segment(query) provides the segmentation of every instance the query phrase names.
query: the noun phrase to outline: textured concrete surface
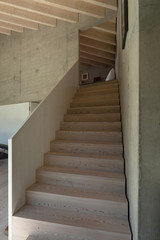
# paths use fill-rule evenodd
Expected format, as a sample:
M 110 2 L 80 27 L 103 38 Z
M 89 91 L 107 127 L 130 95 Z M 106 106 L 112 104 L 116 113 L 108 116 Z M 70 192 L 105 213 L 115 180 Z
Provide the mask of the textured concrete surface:
M 139 50 L 140 64 L 140 135 L 140 168 L 139 211 L 139 240 L 160 240 L 160 167 L 160 45 L 160 4 L 159 0 L 140 0 L 140 31 L 139 38 L 140 46 Z
M 0 160 L 0 240 L 7 240 L 8 238 L 4 233 L 6 226 L 8 226 L 8 192 L 8 161 L 7 159 L 5 160 Z
M 125 164 L 125 168 L 127 179 L 127 194 L 129 201 L 129 210 L 131 226 L 132 226 L 133 238 L 134 240 L 138 240 L 138 205 L 139 171 L 139 29 L 138 0 L 128 0 L 129 8 L 129 30 L 127 34 L 126 45 L 124 50 L 122 50 L 121 27 L 121 17 L 120 12 L 121 6 L 119 5 L 119 18 L 118 30 L 119 34 L 118 55 L 119 60 L 118 63 L 119 76 L 120 84 L 122 120 L 123 133 L 124 149 Z
M 37 31 L 25 29 L 23 33 L 17 33 L 13 32 L 11 36 L 7 36 L 0 34 L 0 86 L 0 105 L 24 102 L 29 101 L 40 101 L 46 96 L 55 83 L 61 80 L 61 79 L 71 67 L 79 58 L 79 30 L 90 27 L 107 20 L 103 19 L 98 19 L 80 15 L 80 19 L 79 23 L 75 24 L 68 23 L 58 20 L 58 24 L 55 28 L 43 26 Z M 108 16 L 113 16 L 112 11 L 108 12 Z

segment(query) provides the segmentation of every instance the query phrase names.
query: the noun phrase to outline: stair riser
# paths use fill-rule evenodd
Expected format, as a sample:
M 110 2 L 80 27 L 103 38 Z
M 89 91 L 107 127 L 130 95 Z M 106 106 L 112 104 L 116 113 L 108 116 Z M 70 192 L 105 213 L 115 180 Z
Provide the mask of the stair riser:
M 88 101 L 88 99 L 86 103 L 86 101 L 73 102 L 69 105 L 72 107 L 88 107 L 92 106 L 90 107 L 95 106 L 110 106 L 119 105 L 119 99 L 115 99 L 99 100 L 94 100 L 95 99 Z
M 120 108 L 119 106 L 115 106 L 113 107 L 101 107 L 97 108 L 99 107 L 95 108 L 97 107 L 93 108 L 71 108 L 67 110 L 68 114 L 96 114 L 111 113 L 120 113 Z
M 84 102 L 91 101 L 95 101 L 97 98 L 100 102 L 100 100 L 106 100 L 115 99 L 119 99 L 119 94 L 115 94 L 114 92 L 114 94 L 100 95 L 102 94 L 98 95 L 99 94 L 91 96 L 89 94 L 85 96 L 77 96 L 73 98 L 74 103 L 75 102 L 79 102 L 83 101 Z
M 127 203 L 113 202 L 108 201 L 91 199 L 83 198 L 79 198 L 67 196 L 52 194 L 46 194 L 38 192 L 33 192 L 28 191 L 27 194 L 27 203 L 33 205 L 41 206 L 45 207 L 44 206 L 58 210 L 59 209 L 65 211 L 72 211 L 74 208 L 74 212 L 78 212 L 86 214 L 97 215 L 105 217 L 107 216 L 124 219 L 127 219 L 128 210 L 127 207 Z
M 19 218 L 13 217 L 13 240 L 26 240 L 30 232 L 33 236 L 41 237 L 40 238 L 40 239 L 47 240 L 95 240 L 99 239 L 102 240 L 131 240 L 131 236 L 123 234 L 109 233 L 102 231 L 97 231 L 93 229 L 92 230 L 85 228 L 87 229 L 76 227 L 72 227 L 58 224 L 40 221 L 34 220 L 28 220 L 23 218 Z
M 120 120 L 120 114 L 118 113 L 110 113 L 106 114 L 69 114 L 64 116 L 64 121 L 69 122 L 91 122 L 89 121 L 94 122 L 119 122 Z
M 124 162 L 121 160 L 117 160 L 97 159 L 90 158 L 84 157 L 86 158 L 67 156 L 61 156 L 51 155 L 47 155 L 45 158 L 45 165 L 49 165 L 59 167 L 65 167 L 78 168 L 92 170 L 104 171 L 111 172 L 123 173 L 124 169 Z
M 41 183 L 50 184 L 60 185 L 61 186 L 76 187 L 93 190 L 99 190 L 97 191 L 116 193 L 125 194 L 125 185 L 124 181 L 117 179 L 111 180 L 113 179 L 109 179 L 102 177 L 90 176 L 71 174 L 60 173 L 54 172 L 55 173 L 43 171 L 37 171 L 37 182 Z
M 121 123 L 119 122 L 114 122 L 116 123 L 110 122 L 111 123 L 101 122 L 102 123 L 92 122 L 64 122 L 62 123 L 61 124 L 61 130 L 70 130 L 77 131 L 75 130 L 88 131 L 108 131 L 113 132 L 121 131 Z
M 57 131 L 56 138 L 58 140 L 67 140 L 88 141 L 92 141 L 105 143 L 109 142 L 122 143 L 122 134 L 120 133 L 93 133 L 87 132 L 89 133 L 83 132 L 75 132 L 59 131 L 58 133 Z
M 95 95 L 99 94 L 99 95 L 103 94 L 101 95 L 105 94 L 105 95 L 114 93 L 118 93 L 119 91 L 119 89 L 117 88 L 111 88 L 109 89 L 101 89 L 95 90 L 85 91 L 80 89 L 75 95 L 76 96 L 82 96 L 91 95 Z
M 116 156 L 122 156 L 123 154 L 123 150 L 122 145 L 117 146 L 113 145 L 102 144 L 98 144 L 80 143 L 73 143 L 53 142 L 55 143 L 51 143 L 51 151 L 59 152 L 74 153 L 83 153 L 99 155 Z

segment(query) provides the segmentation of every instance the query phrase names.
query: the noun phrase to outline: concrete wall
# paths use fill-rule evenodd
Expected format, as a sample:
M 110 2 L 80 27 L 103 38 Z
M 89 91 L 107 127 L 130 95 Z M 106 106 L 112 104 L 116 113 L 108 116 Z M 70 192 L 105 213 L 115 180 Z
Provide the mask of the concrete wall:
M 12 135 L 16 133 L 16 132 L 22 125 L 29 115 L 29 102 L 27 103 L 16 104 L 10 105 L 0 106 L 0 143 L 3 144 L 8 144 L 8 140 Z
M 118 27 L 118 67 L 117 65 L 118 72 L 118 76 L 120 83 L 121 102 L 122 116 L 123 138 L 124 142 L 124 146 L 125 168 L 127 180 L 127 194 L 129 201 L 129 209 L 130 219 L 133 235 L 133 240 L 138 240 L 138 206 L 139 172 L 139 28 L 138 30 L 139 22 L 139 17 L 138 0 L 129 0 L 129 30 L 127 35 L 126 46 L 124 50 L 122 50 L 121 27 L 121 1 L 119 1 Z
M 95 77 L 102 77 L 100 78 L 104 80 L 105 79 L 106 79 L 107 76 L 109 71 L 111 68 L 112 67 L 105 67 L 107 68 L 99 67 L 90 66 L 86 66 L 82 64 L 80 66 L 80 80 L 81 78 L 81 74 L 83 73 L 87 73 L 88 71 L 89 75 L 89 81 L 88 79 L 87 83 L 93 83 Z
M 140 25 L 139 42 L 140 46 L 139 50 L 140 66 L 140 106 L 140 179 L 139 202 L 139 240 L 160 240 L 160 0 L 140 0 Z
M 56 82 L 57 84 L 70 68 L 79 58 L 79 30 L 84 29 L 105 21 L 108 18 L 116 14 L 108 10 L 106 19 L 97 19 L 92 17 L 82 16 L 80 15 L 79 23 L 75 24 L 68 23 L 58 20 L 58 25 L 54 28 L 43 26 L 42 25 L 38 31 L 24 29 L 24 33 L 17 33 L 13 32 L 11 36 L 0 35 L 0 105 L 5 104 L 9 104 L 30 101 L 38 101 L 43 99 Z
M 64 115 L 65 114 L 75 92 L 78 87 L 79 79 L 79 63 L 77 62 L 60 82 L 56 84 L 54 88 L 51 92 L 33 113 L 23 126 L 9 141 L 9 240 L 13 239 L 12 238 L 12 216 L 15 212 L 18 209 L 25 204 L 25 189 L 35 182 L 35 174 L 36 169 L 43 165 L 44 154 L 50 150 L 50 141 L 54 139 L 56 131 L 59 129 L 60 123 L 63 119 Z

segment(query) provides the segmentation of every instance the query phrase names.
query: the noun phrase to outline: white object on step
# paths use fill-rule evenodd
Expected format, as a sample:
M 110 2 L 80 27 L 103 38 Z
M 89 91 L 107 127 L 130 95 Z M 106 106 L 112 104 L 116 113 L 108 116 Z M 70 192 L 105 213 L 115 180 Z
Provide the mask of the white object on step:
M 115 78 L 115 71 L 113 67 L 109 72 L 105 81 L 114 80 Z

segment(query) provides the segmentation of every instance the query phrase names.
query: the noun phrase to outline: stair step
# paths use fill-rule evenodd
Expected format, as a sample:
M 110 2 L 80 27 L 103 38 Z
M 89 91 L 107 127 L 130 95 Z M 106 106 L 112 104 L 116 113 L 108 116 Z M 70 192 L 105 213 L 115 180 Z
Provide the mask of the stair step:
M 77 95 L 84 95 L 88 94 L 93 95 L 98 93 L 99 94 L 104 94 L 113 93 L 117 93 L 119 92 L 119 88 L 116 86 L 117 87 L 109 88 L 91 89 L 86 90 L 85 88 L 85 90 L 80 88 L 79 89 L 76 94 Z
M 101 171 L 116 172 L 123 173 L 124 169 L 124 161 L 122 157 L 116 157 L 112 156 L 108 157 L 83 154 L 65 153 L 54 152 L 50 152 L 45 155 L 45 165 L 50 165 L 56 167 L 66 167 L 77 168 L 94 170 Z
M 124 175 L 125 174 L 108 172 L 83 169 L 71 168 L 56 167 L 48 166 L 43 166 L 37 170 L 37 182 L 41 183 L 58 185 L 72 187 L 82 188 L 92 190 L 97 190 L 103 192 L 108 192 L 116 194 L 125 194 L 125 179 Z
M 103 88 L 109 88 L 114 86 L 118 86 L 118 81 L 116 80 L 114 81 L 97 83 L 89 84 L 85 85 L 81 85 L 80 88 L 81 89 L 93 89 L 96 88 L 94 89 Z
M 58 239 L 66 239 L 66 235 L 70 235 L 72 239 L 78 240 L 80 239 L 95 240 L 99 239 L 104 240 L 131 240 L 129 225 L 127 221 L 125 220 L 110 218 L 99 216 L 95 216 L 87 214 L 83 214 L 69 211 L 64 212 L 59 210 L 51 209 L 46 207 L 42 207 L 29 205 L 25 205 L 24 207 L 13 216 L 13 229 L 14 239 L 18 240 L 18 233 L 20 232 L 26 238 L 31 227 L 33 232 L 37 232 L 37 235 L 45 236 L 52 237 L 52 240 L 56 236 L 62 236 Z
M 92 99 L 88 100 L 87 98 L 87 101 L 75 101 L 70 104 L 71 107 L 86 107 L 95 106 L 93 107 L 98 106 L 110 106 L 119 105 L 120 102 L 118 98 L 116 99 Z
M 103 143 L 109 142 L 113 142 L 122 143 L 122 133 L 120 132 L 105 132 L 87 131 L 76 131 L 58 130 L 56 134 L 56 139 L 59 140 L 67 140 L 88 141 L 103 142 L 101 143 L 105 142 Z
M 69 113 L 67 114 L 79 114 L 84 113 L 82 114 L 87 114 L 91 113 L 92 114 L 96 114 L 101 113 L 99 114 L 106 113 L 119 113 L 120 111 L 120 107 L 119 105 L 117 106 L 105 106 L 89 107 L 85 107 L 73 108 L 69 108 L 67 112 Z
M 59 140 L 55 140 L 57 141 L 52 141 L 50 147 L 51 145 L 51 151 L 60 152 L 78 153 L 81 154 L 79 153 L 85 154 L 83 153 L 99 155 L 116 156 L 122 156 L 123 154 L 123 145 L 119 143 L 103 143 L 83 141 Z
M 100 102 L 100 100 L 105 100 L 103 101 L 113 99 L 119 99 L 119 94 L 117 93 L 113 93 L 111 94 L 103 95 L 99 94 L 93 95 L 88 94 L 84 96 L 76 96 L 73 98 L 73 102 L 83 102 L 81 101 L 85 102 L 90 101 L 95 101 L 97 98 Z
M 62 122 L 61 125 L 60 129 L 63 130 L 72 130 L 79 131 L 77 130 L 84 131 L 110 131 L 114 132 L 112 131 L 118 132 L 116 131 L 121 131 L 121 122 Z
M 49 184 L 41 184 L 37 183 L 31 186 L 27 191 L 27 204 L 42 206 L 44 206 L 58 210 L 65 211 L 71 211 L 79 213 L 86 213 L 94 215 L 107 216 L 116 218 L 127 219 L 128 212 L 127 203 L 126 197 L 121 195 L 115 194 L 109 194 L 97 191 L 86 190 L 82 188 L 76 188 L 70 187 L 60 186 Z
M 68 114 L 64 116 L 64 121 L 69 122 L 77 121 L 80 122 L 92 122 L 90 121 L 95 122 L 119 122 L 120 120 L 120 113 L 103 113 L 105 114 L 101 113 L 103 114 Z
M 30 236 L 25 240 L 42 240 L 42 237 L 41 239 L 36 237 Z

